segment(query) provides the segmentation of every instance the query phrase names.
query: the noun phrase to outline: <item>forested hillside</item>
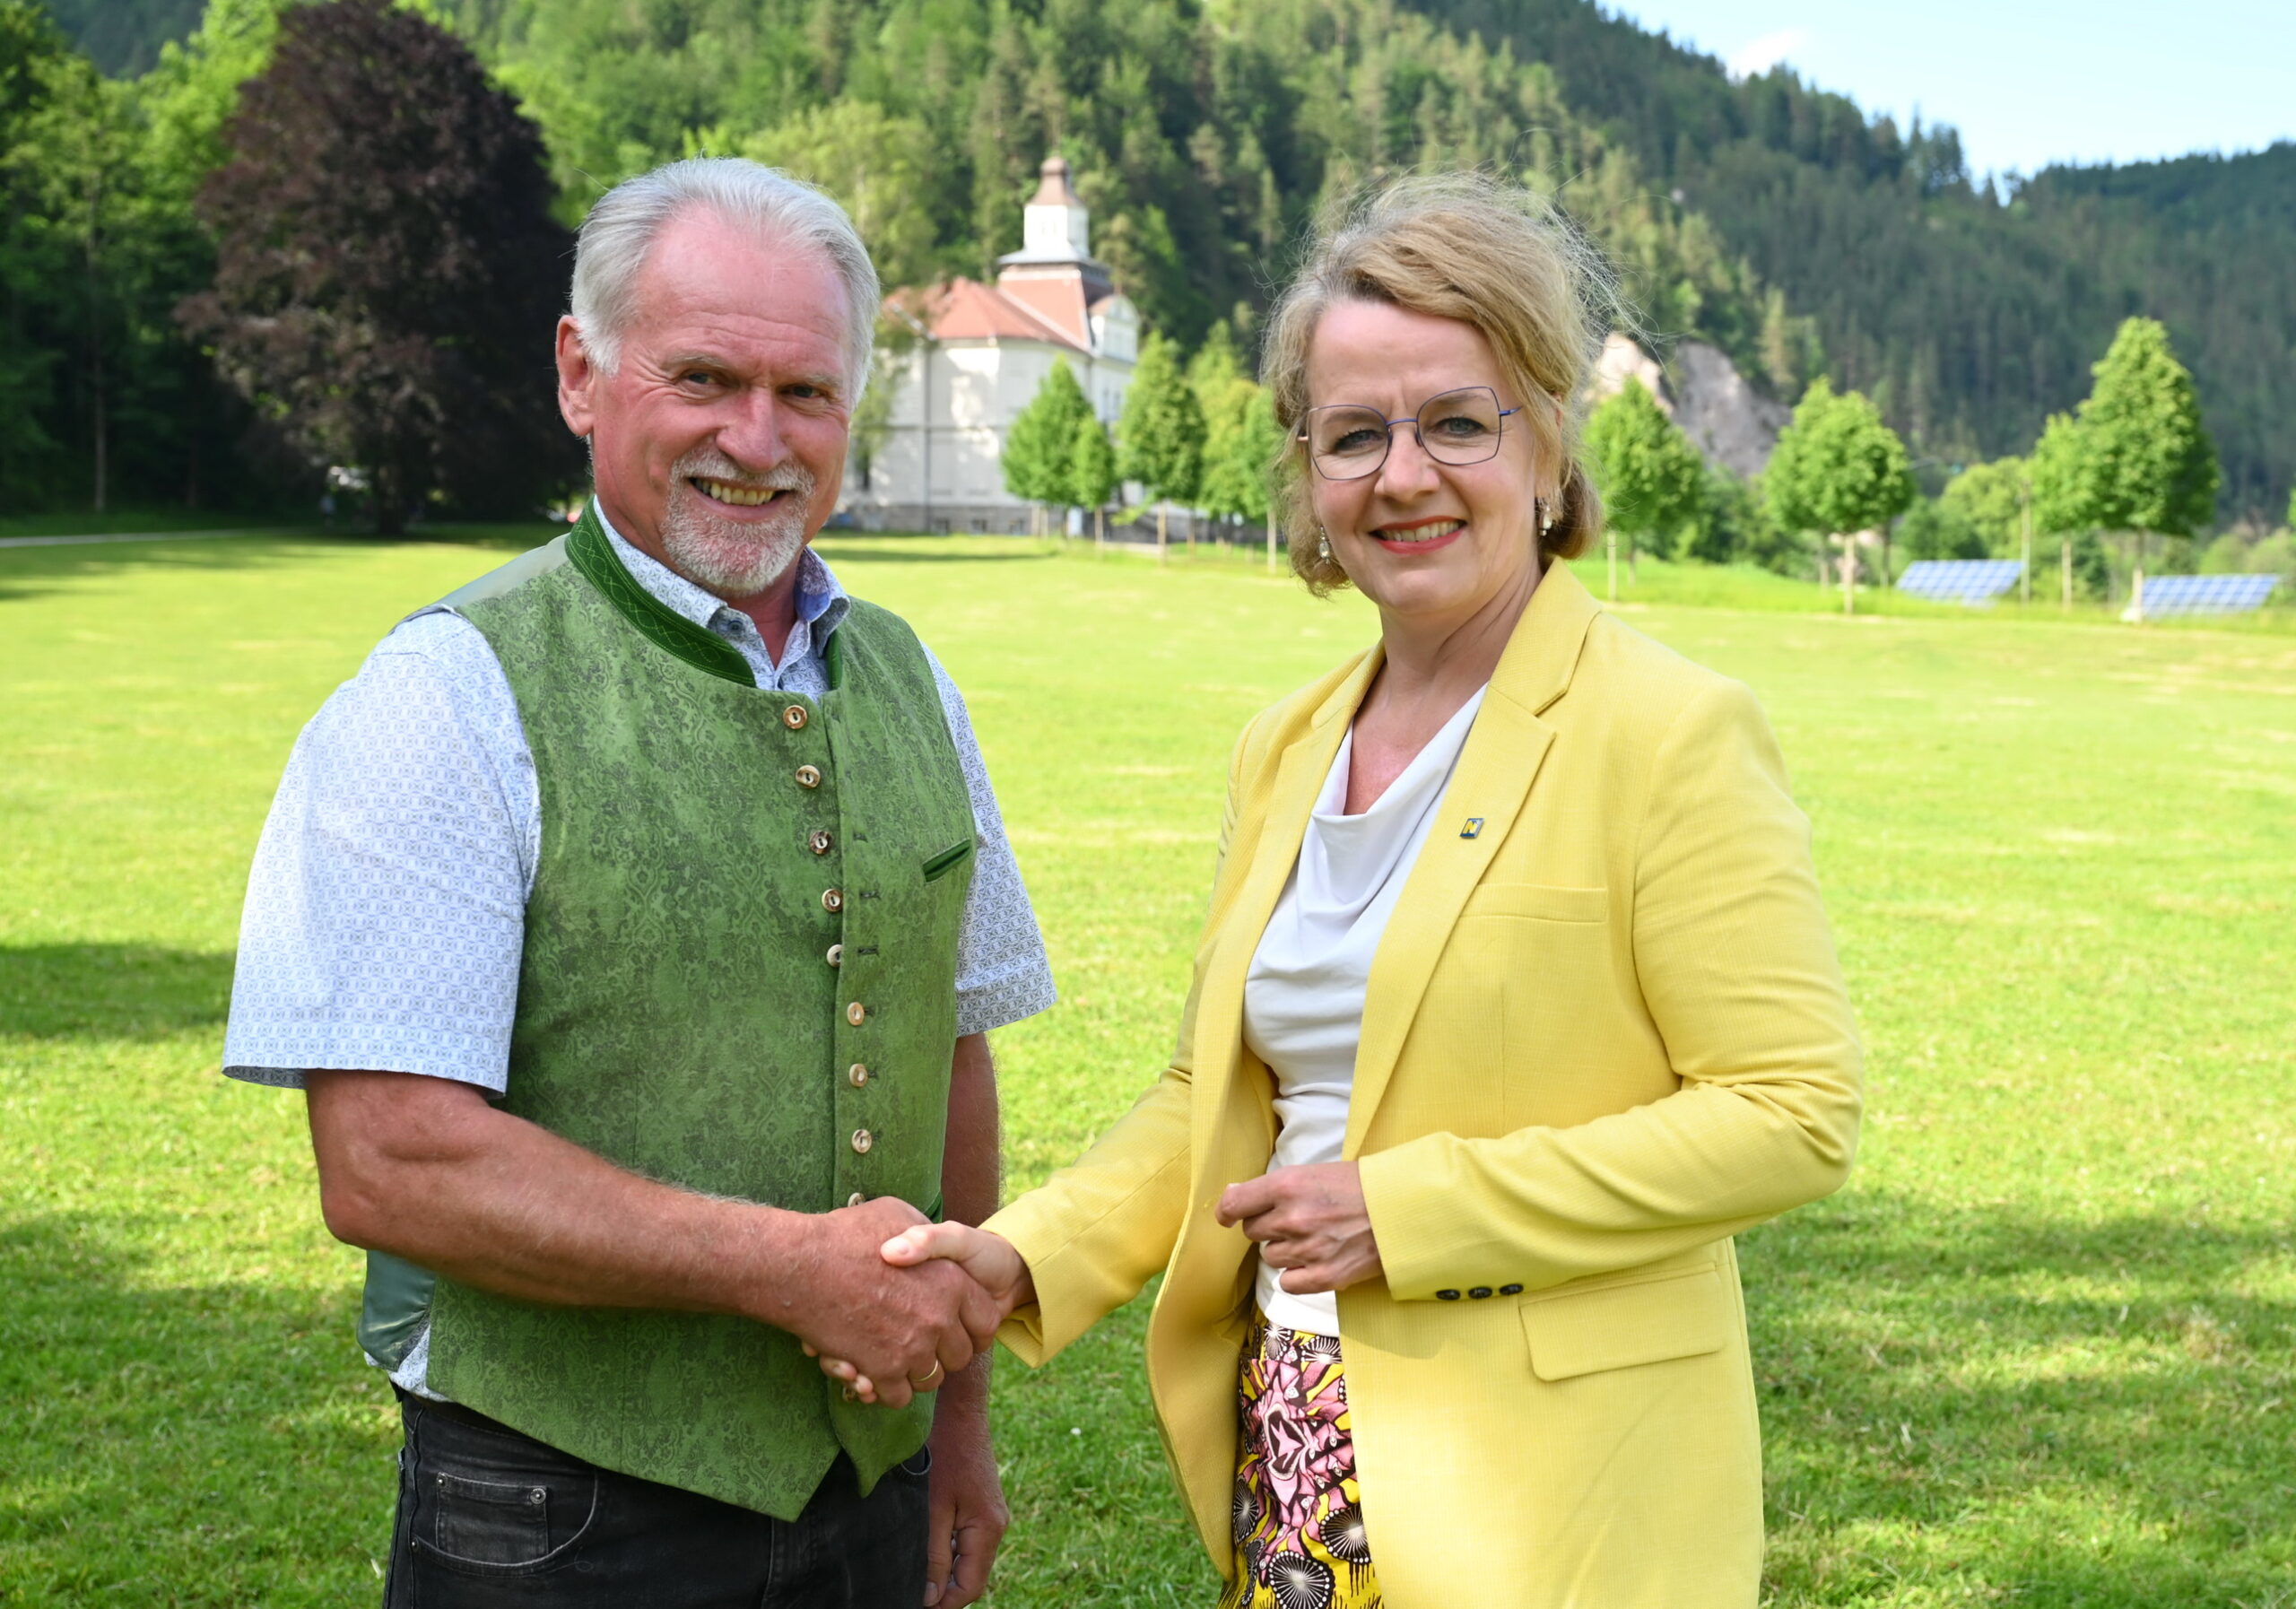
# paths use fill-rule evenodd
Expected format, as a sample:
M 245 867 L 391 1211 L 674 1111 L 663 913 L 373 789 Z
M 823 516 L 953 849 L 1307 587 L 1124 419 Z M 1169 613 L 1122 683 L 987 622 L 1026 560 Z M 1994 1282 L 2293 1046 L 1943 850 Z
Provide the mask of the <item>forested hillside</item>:
M 891 283 L 981 271 L 1018 242 L 1019 204 L 1048 149 L 1065 152 L 1094 211 L 1094 241 L 1152 320 L 1192 344 L 1222 321 L 1246 339 L 1315 208 L 1368 176 L 1416 165 L 1498 163 L 1550 188 L 1612 253 L 1648 331 L 1713 339 L 1760 382 L 1790 401 L 1816 372 L 1874 394 L 1924 459 L 1944 463 L 2026 450 L 2048 413 L 2075 403 L 2120 317 L 2144 312 L 2163 319 L 2195 375 L 2224 462 L 2226 517 L 2276 514 L 2296 474 L 2296 147 L 2235 159 L 2048 172 L 2003 191 L 1973 183 L 1951 129 L 1903 130 L 1781 73 L 1734 85 L 1715 62 L 1574 0 L 430 0 L 424 8 L 457 28 L 540 122 L 570 220 L 599 186 L 664 158 L 699 149 L 747 152 L 808 172 L 853 204 Z M 50 0 L 63 15 L 166 18 L 169 0 Z M 241 14 L 273 0 L 227 0 Z
M 1733 85 L 1717 63 L 1574 0 L 1406 0 L 1417 12 L 1552 68 L 1561 99 L 1711 222 L 1721 239 L 1819 325 L 1836 383 L 1872 391 L 1923 453 L 1952 459 L 2024 450 L 2046 418 L 2086 392 L 2090 368 L 2126 316 L 2160 317 L 2194 372 L 2224 467 L 2223 509 L 2229 516 L 2273 514 L 2284 506 L 2296 457 L 2296 144 L 2232 159 L 2201 157 L 2124 167 L 2057 168 L 1998 188 L 1975 184 L 1951 129 L 1900 130 L 1781 72 Z
M 48 7 L 61 27 L 102 71 L 117 76 L 144 73 L 156 64 L 163 45 L 183 39 L 198 25 L 205 0 L 48 0 Z

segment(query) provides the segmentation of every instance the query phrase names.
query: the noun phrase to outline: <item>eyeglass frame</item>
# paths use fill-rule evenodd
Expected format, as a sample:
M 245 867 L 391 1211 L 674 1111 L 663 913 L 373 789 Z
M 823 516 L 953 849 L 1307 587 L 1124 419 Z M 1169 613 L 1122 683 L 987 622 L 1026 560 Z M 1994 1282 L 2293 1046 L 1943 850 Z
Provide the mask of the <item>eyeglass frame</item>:
M 1499 399 L 1495 387 L 1476 385 L 1448 388 L 1431 395 L 1411 414 L 1387 420 L 1376 407 L 1361 404 L 1327 404 L 1304 410 L 1301 428 L 1293 437 L 1301 446 L 1314 473 L 1326 481 L 1344 484 L 1378 474 L 1392 454 L 1395 427 L 1410 422 L 1422 449 L 1431 461 L 1450 467 L 1466 467 L 1495 459 L 1504 439 L 1504 419 L 1524 412 L 1524 407 L 1497 408 Z M 1420 431 L 1420 414 L 1429 404 L 1443 397 L 1472 391 L 1481 391 L 1489 396 L 1496 409 L 1497 424 L 1491 453 L 1483 457 L 1457 463 L 1443 458 L 1429 449 Z M 1381 419 L 1387 444 L 1376 463 L 1361 474 L 1334 476 L 1323 468 L 1311 445 L 1306 422 L 1318 413 L 1337 409 L 1355 409 Z

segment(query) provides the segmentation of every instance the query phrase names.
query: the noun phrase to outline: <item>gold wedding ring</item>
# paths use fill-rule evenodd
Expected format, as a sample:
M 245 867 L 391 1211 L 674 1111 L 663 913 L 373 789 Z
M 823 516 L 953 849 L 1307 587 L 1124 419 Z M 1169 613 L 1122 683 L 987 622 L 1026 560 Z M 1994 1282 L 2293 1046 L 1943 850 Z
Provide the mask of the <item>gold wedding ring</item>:
M 929 1388 L 935 1380 L 940 1377 L 943 1371 L 943 1365 L 936 1360 L 933 1369 L 922 1379 L 911 1378 L 909 1382 L 914 1389 L 922 1390 Z

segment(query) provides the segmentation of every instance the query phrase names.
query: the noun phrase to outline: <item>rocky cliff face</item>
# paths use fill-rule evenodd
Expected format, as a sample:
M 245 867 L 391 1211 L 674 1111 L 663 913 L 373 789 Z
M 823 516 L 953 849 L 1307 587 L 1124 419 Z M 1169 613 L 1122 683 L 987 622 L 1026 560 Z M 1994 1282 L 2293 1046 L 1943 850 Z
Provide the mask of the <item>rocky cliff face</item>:
M 1626 335 L 1613 332 L 1597 361 L 1589 387 L 1597 400 L 1613 394 L 1631 378 L 1639 380 L 1708 460 L 1743 478 L 1757 474 L 1765 465 L 1791 410 L 1754 389 L 1721 350 L 1705 342 L 1685 340 L 1674 346 L 1671 364 L 1664 368 Z

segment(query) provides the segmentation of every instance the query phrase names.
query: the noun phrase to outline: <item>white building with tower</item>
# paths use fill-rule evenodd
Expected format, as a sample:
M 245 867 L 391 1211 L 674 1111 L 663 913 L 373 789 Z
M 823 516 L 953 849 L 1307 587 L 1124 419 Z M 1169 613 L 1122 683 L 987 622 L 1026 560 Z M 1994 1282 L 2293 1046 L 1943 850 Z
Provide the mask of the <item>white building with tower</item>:
M 1065 360 L 1102 422 L 1115 424 L 1137 358 L 1139 326 L 1134 305 L 1112 284 L 1107 266 L 1090 257 L 1088 212 L 1071 187 L 1069 164 L 1057 155 L 1041 163 L 1039 187 L 1024 209 L 1023 248 L 998 259 L 998 278 L 993 286 L 959 276 L 932 287 L 899 289 L 885 299 L 887 311 L 916 336 L 894 382 L 888 427 L 864 484 L 857 462 L 848 472 L 843 507 L 865 526 L 882 529 L 967 532 L 1022 529 L 1027 506 L 1004 490 L 998 464 L 1012 420 L 1031 401 L 1055 361 Z

